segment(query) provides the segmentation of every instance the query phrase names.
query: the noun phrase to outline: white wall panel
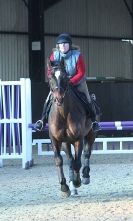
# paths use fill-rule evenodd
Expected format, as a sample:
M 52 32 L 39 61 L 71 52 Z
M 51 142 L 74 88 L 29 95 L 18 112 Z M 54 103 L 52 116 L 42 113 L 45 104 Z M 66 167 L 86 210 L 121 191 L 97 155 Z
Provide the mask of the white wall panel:
M 127 9 L 125 5 L 123 0 L 89 0 L 88 3 L 88 14 L 87 18 L 86 29 L 88 30 L 88 34 L 91 35 L 105 36 L 114 37 L 128 36 L 132 38 L 132 18 Z M 132 9 L 131 2 L 131 0 L 127 2 L 131 3 L 130 4 L 131 9 Z
M 111 40 L 112 41 L 104 40 L 90 40 L 89 55 L 89 70 L 90 76 L 103 77 L 112 77 L 110 76 L 118 77 L 129 78 L 133 78 L 132 67 L 132 45 L 126 42 L 119 41 L 115 41 Z
M 3 33 L 0 34 L 0 79 L 5 80 L 19 80 L 19 78 L 24 77 L 28 77 L 29 75 L 29 68 L 28 70 L 29 65 L 28 44 L 28 33 L 27 35 L 21 34 L 23 32 L 27 32 L 28 30 L 28 10 L 23 1 L 21 0 L 0 0 L 0 29 Z M 21 33 L 19 34 L 10 34 L 10 32 L 14 32 L 19 32 Z M 9 33 L 5 34 L 4 35 L 4 31 L 9 32 Z
M 23 1 L 21 0 L 0 0 L 0 31 L 28 31 L 28 10 Z
M 44 27 L 45 32 L 55 33 L 66 32 L 66 31 L 71 33 L 72 34 L 86 33 L 87 29 L 86 28 L 87 9 L 86 7 L 87 3 L 86 0 L 63 0 L 61 1 L 52 7 L 47 10 L 44 14 L 44 18 L 45 28 Z
M 19 78 L 24 77 L 28 77 L 29 75 L 28 71 L 29 65 L 28 46 L 28 36 L 19 35 L 13 36 L 15 35 L 0 35 L 0 79 L 5 80 L 19 80 Z
M 115 37 L 126 36 L 132 37 L 132 18 L 127 9 L 124 3 L 124 1 L 120 0 L 63 0 L 58 3 L 54 5 L 50 8 L 44 13 L 44 23 L 45 27 L 44 29 L 46 33 L 52 33 L 69 32 L 72 34 L 88 35 L 105 36 L 111 36 Z M 132 10 L 132 0 L 128 0 L 128 4 Z

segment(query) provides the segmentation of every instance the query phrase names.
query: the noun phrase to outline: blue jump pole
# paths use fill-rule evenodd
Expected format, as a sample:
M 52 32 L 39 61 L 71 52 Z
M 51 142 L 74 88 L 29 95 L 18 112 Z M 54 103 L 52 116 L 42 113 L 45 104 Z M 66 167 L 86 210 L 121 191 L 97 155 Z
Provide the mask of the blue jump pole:
M 117 121 L 113 122 L 100 122 L 100 126 L 103 127 L 116 127 L 123 126 L 124 127 L 129 126 L 133 126 L 133 121 Z
M 115 121 L 113 122 L 101 122 L 99 123 L 101 127 L 102 130 L 133 130 L 133 121 Z
M 111 130 L 109 131 L 114 130 L 133 130 L 133 121 L 116 121 L 112 122 L 101 122 L 99 123 L 101 128 L 101 130 Z M 36 124 L 30 124 L 29 127 L 36 131 Z M 43 127 L 43 130 L 48 130 L 48 125 L 47 123 L 44 129 Z

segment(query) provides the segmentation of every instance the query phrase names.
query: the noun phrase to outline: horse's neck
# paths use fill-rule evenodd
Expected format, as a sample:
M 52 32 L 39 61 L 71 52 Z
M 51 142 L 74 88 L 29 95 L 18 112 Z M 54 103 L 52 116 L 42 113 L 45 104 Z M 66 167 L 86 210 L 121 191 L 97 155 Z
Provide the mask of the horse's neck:
M 62 105 L 60 106 L 59 106 L 55 103 L 53 103 L 52 107 L 52 111 L 55 116 L 56 114 L 56 117 L 59 116 L 65 119 L 65 117 L 66 119 L 69 112 L 70 106 L 70 98 L 67 93 L 64 98 L 64 101 Z
M 83 115 L 85 111 L 81 104 L 81 103 L 78 98 L 74 95 L 74 94 L 71 90 L 67 92 L 64 98 L 64 102 L 63 102 L 62 106 L 57 106 L 55 103 L 53 107 L 54 114 L 56 111 L 56 116 L 59 116 L 65 119 L 67 118 L 68 114 L 71 115 L 75 115 L 77 113 L 82 115 L 82 113 Z
M 60 116 L 65 119 L 67 117 L 69 110 L 69 106 L 67 101 L 65 101 L 61 106 L 57 106 L 55 103 L 54 109 L 54 113 L 55 111 L 57 115 Z

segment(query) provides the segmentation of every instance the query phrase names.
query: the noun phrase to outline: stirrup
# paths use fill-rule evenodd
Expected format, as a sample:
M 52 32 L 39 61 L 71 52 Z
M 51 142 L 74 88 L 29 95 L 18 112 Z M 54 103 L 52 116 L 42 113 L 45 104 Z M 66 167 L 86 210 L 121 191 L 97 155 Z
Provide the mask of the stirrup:
M 92 122 L 92 128 L 94 132 L 96 132 L 100 130 L 101 130 L 101 128 L 98 122 L 96 121 L 94 122 Z
M 43 127 L 43 121 L 42 120 L 38 120 L 35 124 L 34 128 L 36 129 L 34 130 L 41 131 L 42 131 Z

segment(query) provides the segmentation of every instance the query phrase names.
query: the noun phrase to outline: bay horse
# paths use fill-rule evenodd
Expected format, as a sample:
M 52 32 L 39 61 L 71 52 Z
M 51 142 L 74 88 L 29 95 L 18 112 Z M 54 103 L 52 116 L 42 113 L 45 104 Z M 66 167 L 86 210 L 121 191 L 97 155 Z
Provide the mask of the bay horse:
M 51 76 L 49 80 L 50 91 L 53 98 L 53 102 L 50 111 L 48 119 L 49 131 L 49 136 L 51 140 L 52 147 L 54 154 L 55 163 L 57 167 L 58 171 L 59 182 L 61 186 L 61 190 L 66 196 L 73 195 L 77 194 L 77 189 L 81 184 L 80 171 L 82 164 L 81 166 L 82 151 L 83 153 L 83 158 L 82 181 L 83 184 L 89 184 L 90 180 L 90 176 L 89 174 L 90 170 L 89 161 L 91 154 L 93 144 L 95 140 L 96 135 L 92 129 L 92 122 L 90 118 L 86 113 L 86 111 L 78 97 L 75 94 L 70 83 L 69 82 L 69 78 L 65 70 L 65 65 L 63 60 L 58 64 L 49 60 L 48 65 L 49 70 L 51 70 Z M 64 150 L 68 159 L 69 169 L 69 186 L 67 185 L 65 176 L 63 170 L 63 159 L 61 153 L 61 148 L 63 142 L 67 145 Z M 74 153 L 73 155 L 71 148 L 72 144 L 74 148 Z

